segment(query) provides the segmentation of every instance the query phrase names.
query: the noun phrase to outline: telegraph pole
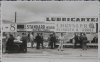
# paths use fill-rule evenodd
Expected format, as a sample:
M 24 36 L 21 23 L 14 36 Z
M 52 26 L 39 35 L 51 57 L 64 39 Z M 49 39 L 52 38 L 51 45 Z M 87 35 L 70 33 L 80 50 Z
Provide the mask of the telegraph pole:
M 15 13 L 15 24 L 16 22 L 16 11 Z
M 17 15 L 15 10 L 15 26 L 16 24 L 16 15 Z M 16 33 L 14 32 L 15 37 L 16 35 Z

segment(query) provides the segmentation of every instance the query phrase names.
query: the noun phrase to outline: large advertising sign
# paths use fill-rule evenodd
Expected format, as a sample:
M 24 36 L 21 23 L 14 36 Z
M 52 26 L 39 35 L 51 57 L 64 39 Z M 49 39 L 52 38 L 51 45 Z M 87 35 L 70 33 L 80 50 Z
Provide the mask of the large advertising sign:
M 28 31 L 55 31 L 55 24 L 26 24 L 25 26 L 25 30 Z
M 2 31 L 5 32 L 17 32 L 17 24 L 3 24 L 2 27 Z
M 56 23 L 56 32 L 96 32 L 96 23 Z
M 46 22 L 53 23 L 55 24 L 55 32 L 97 32 L 98 30 L 97 31 L 98 25 L 97 27 L 98 22 L 98 18 L 96 17 L 89 17 L 91 18 L 85 17 L 78 17 L 80 18 L 76 17 L 77 18 L 73 17 L 47 17 L 46 20 Z

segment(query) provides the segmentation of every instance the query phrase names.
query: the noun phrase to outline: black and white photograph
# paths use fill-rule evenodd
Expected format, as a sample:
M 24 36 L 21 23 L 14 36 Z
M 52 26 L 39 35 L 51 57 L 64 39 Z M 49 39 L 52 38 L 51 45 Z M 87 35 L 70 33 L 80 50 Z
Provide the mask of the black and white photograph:
M 2 51 L 1 48 L 2 50 L 1 45 L 2 47 L 1 38 L 1 1 L 0 4 L 0 62 L 1 62 L 1 55 Z
M 100 0 L 0 0 L 1 1 L 100 1 Z
M 62 2 L 64 1 L 60 2 L 31 2 L 23 2 L 14 2 L 11 1 L 7 2 L 7 1 L 1 3 L 1 8 L 2 14 L 1 12 L 2 26 L 2 62 L 98 62 L 98 32 L 99 10 L 99 2 L 97 1 L 91 2 L 93 1 L 87 2 L 82 1 L 68 2 L 70 1 Z

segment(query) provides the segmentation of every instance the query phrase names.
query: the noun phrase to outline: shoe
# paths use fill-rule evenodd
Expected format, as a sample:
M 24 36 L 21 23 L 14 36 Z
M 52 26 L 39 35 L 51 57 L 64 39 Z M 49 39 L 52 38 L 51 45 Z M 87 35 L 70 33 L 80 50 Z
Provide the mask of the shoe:
M 63 51 L 65 50 L 60 50 Z

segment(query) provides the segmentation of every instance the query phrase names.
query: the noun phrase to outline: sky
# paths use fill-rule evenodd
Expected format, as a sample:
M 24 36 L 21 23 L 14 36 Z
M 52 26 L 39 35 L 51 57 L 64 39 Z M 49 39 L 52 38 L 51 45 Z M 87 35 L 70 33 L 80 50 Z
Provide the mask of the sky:
M 15 16 L 14 16 L 16 11 L 17 15 L 17 19 L 16 19 L 18 23 L 28 22 L 41 21 L 45 21 L 46 17 L 98 17 L 99 13 L 99 2 L 93 2 L 95 1 L 88 2 L 80 1 L 76 2 L 78 1 L 74 2 L 76 1 L 68 2 L 69 1 L 64 2 L 66 1 L 60 2 L 56 2 L 58 1 L 52 2 L 36 2 L 32 1 L 34 2 L 2 2 L 2 11 L 1 9 L 2 13 L 2 19 L 8 21 L 14 22 Z

